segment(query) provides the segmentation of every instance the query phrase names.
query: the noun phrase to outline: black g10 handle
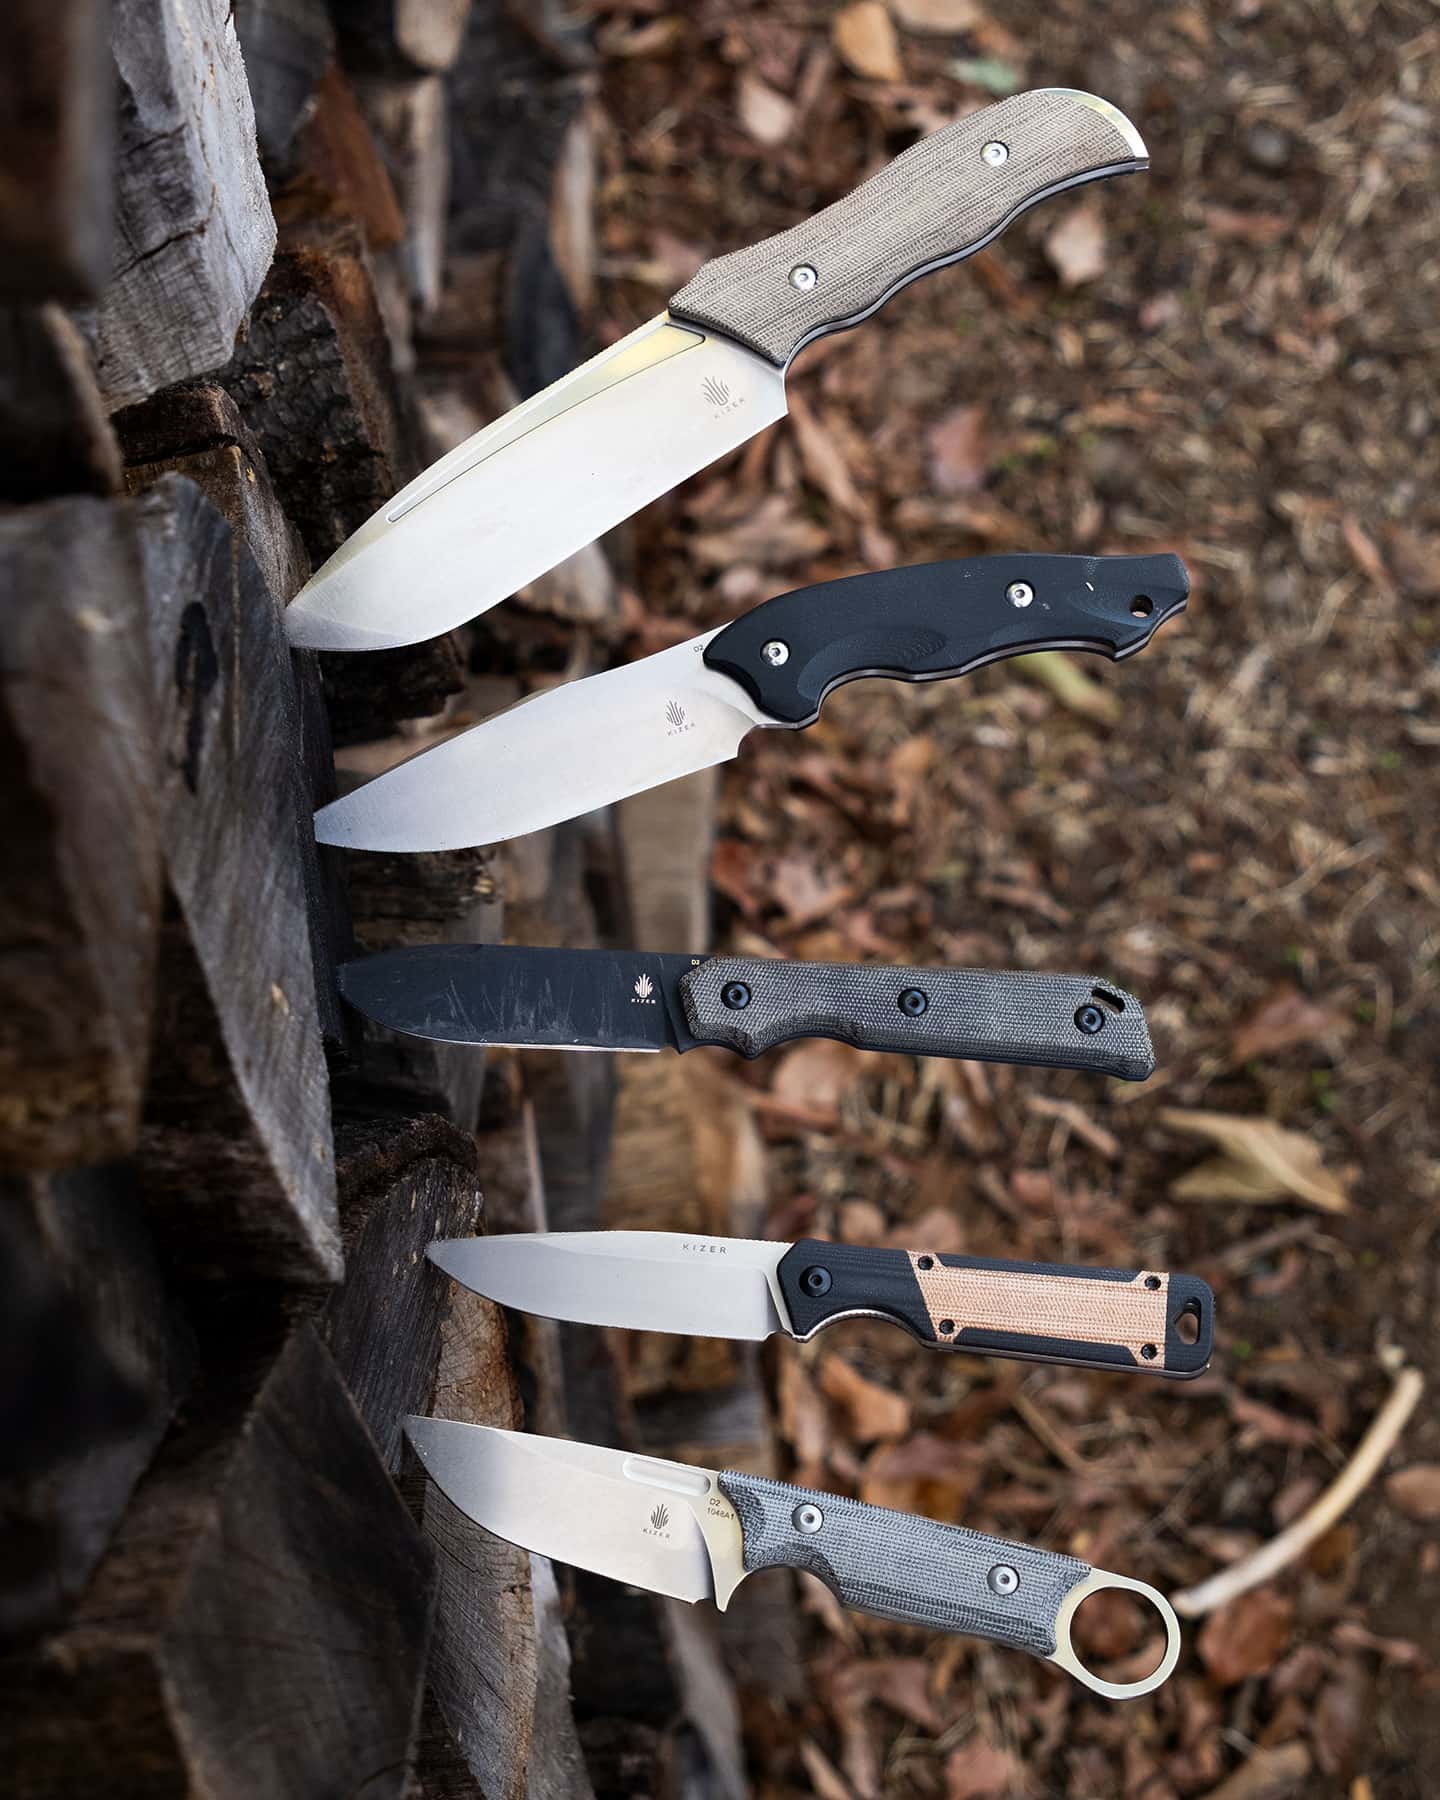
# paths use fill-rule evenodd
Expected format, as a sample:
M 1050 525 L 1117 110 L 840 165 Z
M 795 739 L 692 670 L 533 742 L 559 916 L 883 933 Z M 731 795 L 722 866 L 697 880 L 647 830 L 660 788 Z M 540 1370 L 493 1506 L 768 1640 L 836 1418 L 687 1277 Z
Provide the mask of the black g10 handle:
M 925 1251 L 862 1247 L 811 1239 L 796 1242 L 779 1263 L 777 1275 L 793 1332 L 802 1340 L 837 1319 L 864 1313 L 891 1319 L 928 1346 L 1102 1369 L 1128 1369 L 1181 1378 L 1198 1376 L 1208 1364 L 1213 1342 L 1214 1296 L 1206 1282 L 1182 1273 L 984 1259 Z
M 705 664 L 739 682 L 764 711 L 780 723 L 799 727 L 814 721 L 826 694 L 838 685 L 870 674 L 914 681 L 962 675 L 989 661 L 1043 649 L 1082 649 L 1121 659 L 1143 648 L 1163 621 L 1184 609 L 1190 577 L 1175 554 L 1099 557 L 1017 554 L 934 563 L 858 575 L 785 594 L 760 605 L 717 633 L 704 649 Z
M 808 963 L 716 956 L 699 963 L 678 982 L 687 1028 L 697 1043 L 722 1045 L 750 1058 L 791 1039 L 824 1036 L 872 1050 L 1083 1070 L 1141 1081 L 1153 1072 L 1154 1058 L 1143 1009 L 1134 995 L 1085 975 L 980 969 Z

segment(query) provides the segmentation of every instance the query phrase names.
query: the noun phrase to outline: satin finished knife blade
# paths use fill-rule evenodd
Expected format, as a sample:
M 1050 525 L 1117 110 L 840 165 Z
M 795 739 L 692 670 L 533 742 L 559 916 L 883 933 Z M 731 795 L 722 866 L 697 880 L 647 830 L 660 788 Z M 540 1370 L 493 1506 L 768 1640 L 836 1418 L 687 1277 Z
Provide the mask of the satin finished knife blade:
M 1214 1297 L 1206 1282 L 1182 1273 L 995 1260 L 928 1251 L 865 1247 L 808 1239 L 792 1244 L 659 1232 L 618 1230 L 505 1235 L 437 1240 L 427 1254 L 442 1271 L 487 1299 L 540 1316 L 594 1325 L 754 1341 L 782 1332 L 803 1342 L 843 1318 L 877 1317 L 901 1326 L 927 1347 L 1105 1370 L 1129 1370 L 1187 1380 L 1205 1371 L 1213 1344 Z
M 1154 1059 L 1143 1009 L 1134 995 L 1088 976 L 1020 971 L 803 963 L 753 958 L 511 946 L 439 944 L 401 947 L 349 962 L 338 973 L 344 999 L 369 1018 L 404 1035 L 453 1043 L 614 1051 L 687 1051 L 700 1046 L 724 1047 L 749 1058 L 796 1038 L 828 1037 L 872 1050 L 1083 1070 L 1139 1081 L 1153 1073 Z
M 1028 207 L 1083 183 L 1148 167 L 1147 151 L 1134 125 L 1108 101 L 1070 89 L 1043 89 L 1010 97 L 920 141 L 842 200 L 779 236 L 705 264 L 662 314 L 458 446 L 401 491 L 323 565 L 286 611 L 293 644 L 327 650 L 379 649 L 422 641 L 482 613 L 786 413 L 785 375 L 792 358 L 809 341 L 859 323 L 914 278 L 980 250 Z
M 763 1568 L 803 1569 L 823 1579 L 844 1606 L 882 1619 L 984 1639 L 1051 1661 L 1109 1700 L 1137 1698 L 1164 1683 L 1178 1660 L 1181 1631 L 1170 1603 L 1149 1584 L 1093 1567 L 1079 1558 L 756 1476 L 686 1465 L 582 1443 L 411 1415 L 405 1431 L 428 1476 L 454 1505 L 487 1531 L 527 1550 L 651 1592 L 726 1609 L 744 1577 Z M 1111 1682 L 1082 1664 L 1070 1637 L 1074 1613 L 1089 1594 L 1116 1587 L 1146 1599 L 1161 1617 L 1167 1642 L 1156 1667 L 1145 1677 L 1123 1684 Z
M 831 689 L 866 675 L 920 682 L 958 676 L 1006 656 L 1045 649 L 1084 649 L 1121 659 L 1139 651 L 1188 598 L 1189 574 L 1175 555 L 1091 557 L 1016 554 L 957 560 L 858 575 L 777 596 L 723 627 L 628 665 L 545 691 L 412 758 L 316 812 L 316 836 L 324 843 L 377 851 L 420 852 L 491 844 L 537 831 L 730 758 L 753 727 L 798 729 L 814 721 Z

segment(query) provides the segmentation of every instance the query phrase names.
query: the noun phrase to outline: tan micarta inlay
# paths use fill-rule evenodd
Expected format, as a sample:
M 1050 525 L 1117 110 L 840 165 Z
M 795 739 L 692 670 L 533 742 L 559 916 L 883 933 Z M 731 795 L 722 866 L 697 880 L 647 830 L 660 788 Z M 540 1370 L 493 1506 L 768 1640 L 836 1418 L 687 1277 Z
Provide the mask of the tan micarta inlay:
M 944 1344 L 968 1329 L 997 1331 L 1087 1343 L 1125 1346 L 1140 1367 L 1164 1367 L 1167 1321 L 1168 1273 L 1142 1269 L 1128 1282 L 1063 1275 L 946 1266 L 932 1253 L 909 1251 L 909 1258 L 937 1339 Z M 946 1320 L 953 1324 L 953 1331 L 941 1331 Z M 1144 1355 L 1146 1345 L 1154 1347 L 1151 1356 Z

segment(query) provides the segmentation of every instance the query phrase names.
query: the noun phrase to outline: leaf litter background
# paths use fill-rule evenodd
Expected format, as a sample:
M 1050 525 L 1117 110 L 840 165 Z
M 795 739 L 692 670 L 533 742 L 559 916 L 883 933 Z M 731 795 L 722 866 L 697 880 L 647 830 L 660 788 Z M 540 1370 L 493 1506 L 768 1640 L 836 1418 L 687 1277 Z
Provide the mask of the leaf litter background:
M 1189 1386 L 921 1354 L 895 1330 L 863 1323 L 764 1353 L 785 1472 L 799 1480 L 1057 1547 L 1177 1591 L 1237 1559 L 1297 1517 L 1344 1463 L 1387 1394 L 1398 1358 L 1435 1370 L 1440 937 L 1435 775 L 1440 742 L 1440 466 L 1435 445 L 1440 307 L 1440 18 L 1425 0 L 1224 0 L 1212 5 L 754 2 L 591 5 L 599 42 L 601 338 L 609 341 L 656 311 L 705 256 L 749 243 L 830 202 L 925 131 L 1019 86 L 1078 85 L 1120 103 L 1148 138 L 1153 170 L 1039 208 L 984 255 L 906 290 L 874 323 L 808 350 L 791 373 L 791 418 L 635 521 L 623 657 L 664 646 L 787 588 L 876 566 L 1014 549 L 1182 552 L 1196 582 L 1189 613 L 1125 667 L 1065 657 L 994 666 L 959 684 L 849 686 L 805 735 L 754 733 L 725 775 L 713 868 L 719 947 L 791 957 L 968 963 L 1095 972 L 1145 1000 L 1161 1066 L 1147 1085 L 868 1055 L 822 1041 L 711 1074 L 713 1179 L 757 1196 L 755 1231 L 1039 1259 L 1187 1268 L 1217 1289 L 1221 1346 L 1210 1374 Z M 1433 1618 L 1440 1574 L 1440 1435 L 1429 1396 L 1351 1513 L 1280 1576 L 1187 1628 L 1180 1673 L 1151 1699 L 1114 1708 L 1027 1657 L 848 1616 L 807 1581 L 801 1669 L 760 1659 L 742 1698 L 756 1791 L 827 1799 L 1345 1795 L 1350 1800 L 1434 1795 L 1440 1770 Z M 1081 1613 L 1084 1653 L 1121 1680 L 1154 1664 L 1146 1616 L 1117 1596 Z M 634 1351 L 636 1389 L 685 1386 L 708 1349 Z

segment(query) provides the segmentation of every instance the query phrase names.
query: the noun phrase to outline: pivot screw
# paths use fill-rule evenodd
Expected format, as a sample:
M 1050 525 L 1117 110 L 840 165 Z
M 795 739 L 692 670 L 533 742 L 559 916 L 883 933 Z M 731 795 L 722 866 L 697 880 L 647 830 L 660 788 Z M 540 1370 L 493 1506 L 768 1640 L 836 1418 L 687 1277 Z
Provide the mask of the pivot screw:
M 722 1002 L 729 1010 L 743 1010 L 751 1004 L 752 994 L 748 985 L 738 980 L 727 984 L 722 990 Z
M 824 1522 L 823 1511 L 812 1503 L 806 1502 L 796 1507 L 792 1514 L 792 1522 L 796 1529 L 805 1533 L 814 1533 L 820 1530 Z
M 982 159 L 985 163 L 993 168 L 1000 168 L 1008 160 L 1009 152 L 1008 146 L 1001 142 L 992 140 L 984 146 L 981 153 Z
M 780 640 L 770 640 L 763 644 L 761 651 L 762 658 L 773 667 L 783 666 L 788 660 L 790 652 L 788 645 Z
M 829 1291 L 832 1285 L 832 1278 L 830 1272 L 822 1266 L 812 1266 L 804 1271 L 801 1277 L 801 1285 L 806 1294 L 812 1297 L 821 1297 Z
M 918 1017 L 925 1013 L 928 1008 L 928 997 L 924 991 L 913 987 L 899 993 L 897 1005 L 902 1012 L 911 1017 Z
M 1106 1016 L 1102 1009 L 1092 1003 L 1087 1003 L 1078 1008 L 1074 1016 L 1074 1021 L 1078 1029 L 1086 1035 L 1094 1035 L 1102 1029 L 1106 1021 Z
M 1034 589 L 1027 581 L 1014 581 L 1006 588 L 1006 597 L 1014 607 L 1021 609 L 1029 606 L 1034 599 Z
M 986 1576 L 987 1584 L 996 1593 L 1005 1596 L 1015 1593 L 1019 1585 L 1019 1577 L 1017 1571 L 1010 1565 L 1000 1564 L 991 1568 Z
M 802 264 L 791 269 L 789 276 L 789 282 L 797 291 L 808 292 L 816 286 L 818 279 L 817 271 L 812 265 Z

